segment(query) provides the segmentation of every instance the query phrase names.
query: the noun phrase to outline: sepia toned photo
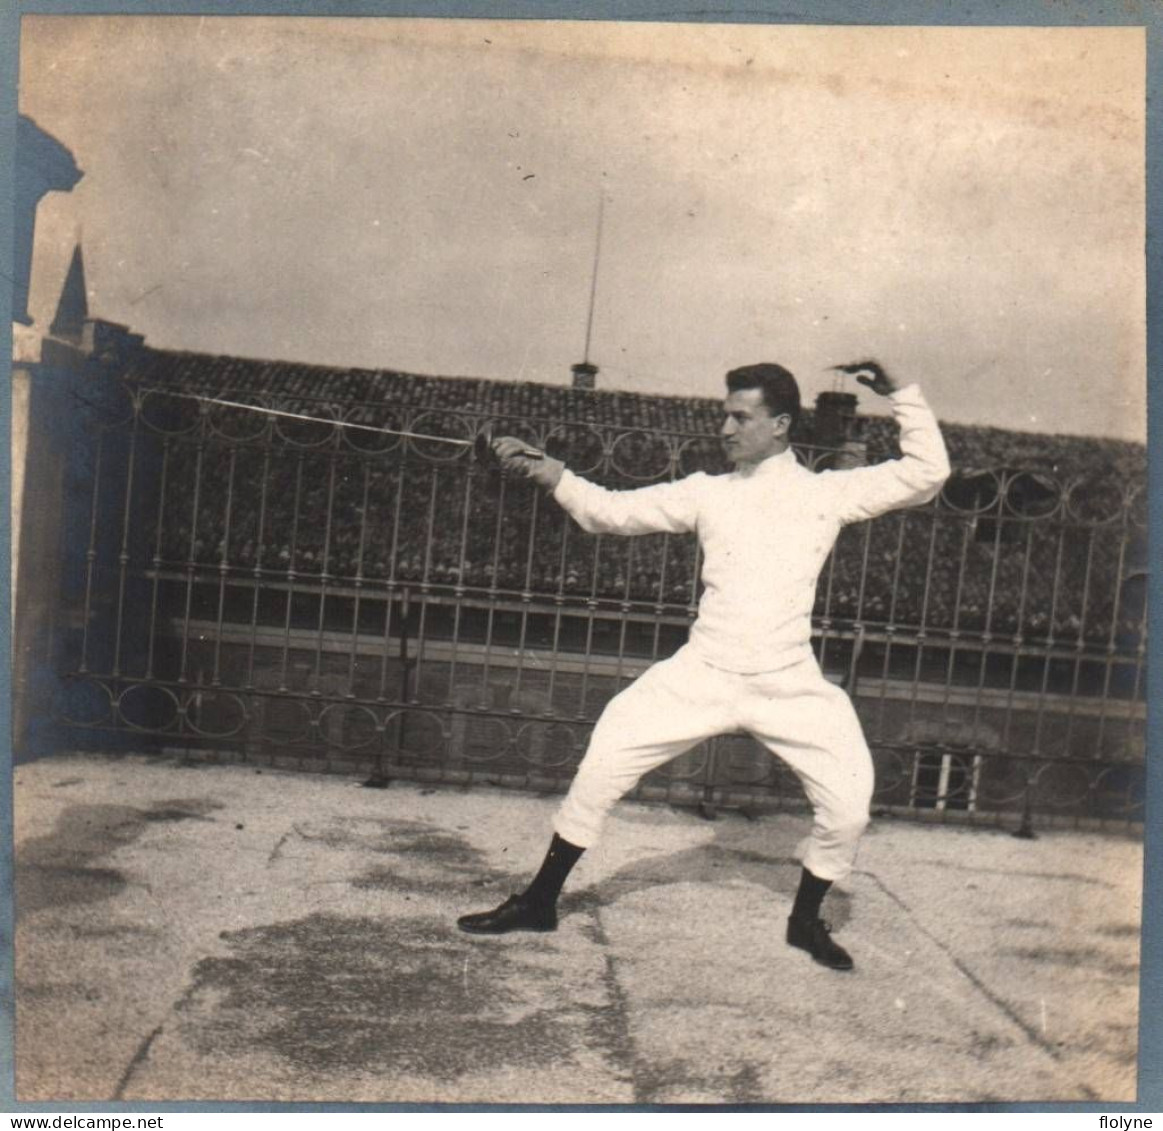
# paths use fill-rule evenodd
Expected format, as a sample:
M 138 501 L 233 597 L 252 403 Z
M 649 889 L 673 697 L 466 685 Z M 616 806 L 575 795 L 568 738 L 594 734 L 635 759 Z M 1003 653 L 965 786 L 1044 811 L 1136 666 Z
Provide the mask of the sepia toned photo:
M 1146 33 L 1143 27 L 934 27 L 472 19 L 35 15 L 20 21 L 12 371 L 12 665 L 16 1100 L 21 1102 L 663 1105 L 1133 1103 L 1137 1100 L 1147 697 Z

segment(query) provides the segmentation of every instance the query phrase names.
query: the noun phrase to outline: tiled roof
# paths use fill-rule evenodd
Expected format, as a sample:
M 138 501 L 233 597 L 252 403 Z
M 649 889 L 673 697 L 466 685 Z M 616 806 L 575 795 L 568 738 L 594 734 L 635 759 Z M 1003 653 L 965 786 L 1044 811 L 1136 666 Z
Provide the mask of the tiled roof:
M 343 410 L 347 418 L 368 423 L 388 423 L 400 409 L 428 409 L 490 417 L 566 421 L 615 428 L 707 435 L 716 432 L 720 421 L 720 402 L 713 398 L 674 396 L 461 377 L 420 375 L 390 370 L 351 369 L 144 348 L 133 354 L 126 377 L 140 383 L 209 396 L 256 393 L 278 396 L 280 404 L 297 406 L 300 411 Z M 1005 467 L 1036 470 L 1068 479 L 1079 477 L 1146 479 L 1146 451 L 1144 445 L 1119 440 L 1022 432 L 947 423 L 942 426 L 954 467 L 962 470 Z M 864 417 L 865 437 L 872 460 L 895 454 L 895 428 L 886 417 Z M 808 408 L 803 415 L 796 439 L 811 443 L 813 412 Z

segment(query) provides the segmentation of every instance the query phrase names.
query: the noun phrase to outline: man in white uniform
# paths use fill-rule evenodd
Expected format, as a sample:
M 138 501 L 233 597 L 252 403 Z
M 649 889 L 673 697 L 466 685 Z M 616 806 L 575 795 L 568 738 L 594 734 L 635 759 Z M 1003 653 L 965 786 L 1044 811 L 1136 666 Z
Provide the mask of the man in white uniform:
M 818 575 L 843 525 L 932 499 L 950 473 L 941 433 L 917 386 L 899 387 L 875 361 L 837 367 L 892 402 L 903 457 L 868 468 L 812 473 L 798 463 L 788 440 L 801 406 L 798 387 L 790 372 L 770 363 L 729 371 L 721 436 L 735 471 L 725 475 L 697 473 L 678 481 L 627 491 L 609 491 L 574 475 L 558 460 L 532 453 L 520 440 L 501 438 L 493 446 L 503 464 L 545 486 L 584 530 L 602 534 L 696 533 L 702 546 L 704 590 L 688 642 L 672 657 L 655 665 L 607 704 L 555 822 L 555 833 L 541 870 L 527 889 L 491 911 L 463 916 L 457 923 L 465 932 L 485 934 L 556 929 L 556 901 L 567 875 L 586 847 L 595 843 L 609 810 L 642 776 L 713 735 L 746 730 L 794 769 L 813 808 L 813 829 L 799 849 L 804 870 L 788 924 L 787 941 L 833 969 L 852 969 L 852 957 L 834 941 L 818 912 L 829 886 L 848 875 L 869 816 L 874 766 L 849 696 L 823 677 L 810 646 L 811 618 Z

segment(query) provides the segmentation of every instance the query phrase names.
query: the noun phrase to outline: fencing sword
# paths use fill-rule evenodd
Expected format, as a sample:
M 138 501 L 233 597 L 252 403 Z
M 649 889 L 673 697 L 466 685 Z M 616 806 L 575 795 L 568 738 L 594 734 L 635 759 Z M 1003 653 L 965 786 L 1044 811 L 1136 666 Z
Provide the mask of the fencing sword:
M 303 422 L 346 428 L 393 436 L 456 446 L 471 449 L 478 461 L 495 458 L 492 448 L 493 437 L 491 424 L 487 423 L 474 439 L 470 440 L 438 436 L 402 429 L 397 429 L 319 417 L 214 397 L 159 388 L 142 386 L 142 391 L 152 393 Z M 524 447 L 517 454 L 532 459 L 539 460 L 544 458 L 544 451 L 531 447 Z

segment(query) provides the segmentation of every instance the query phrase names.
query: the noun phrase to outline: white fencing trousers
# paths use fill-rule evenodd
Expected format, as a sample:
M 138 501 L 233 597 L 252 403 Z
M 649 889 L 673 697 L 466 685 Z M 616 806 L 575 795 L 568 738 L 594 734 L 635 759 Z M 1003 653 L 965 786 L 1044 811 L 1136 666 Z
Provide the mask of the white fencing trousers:
M 711 736 L 743 730 L 751 734 L 795 771 L 813 808 L 813 826 L 799 853 L 804 866 L 822 880 L 840 880 L 851 870 L 860 836 L 867 825 L 874 778 L 871 756 L 849 696 L 823 676 L 813 655 L 771 673 L 738 674 L 707 666 L 686 648 L 654 666 L 610 701 L 596 724 L 587 751 L 553 825 L 560 837 L 583 848 L 595 844 L 609 810 L 646 774 Z

